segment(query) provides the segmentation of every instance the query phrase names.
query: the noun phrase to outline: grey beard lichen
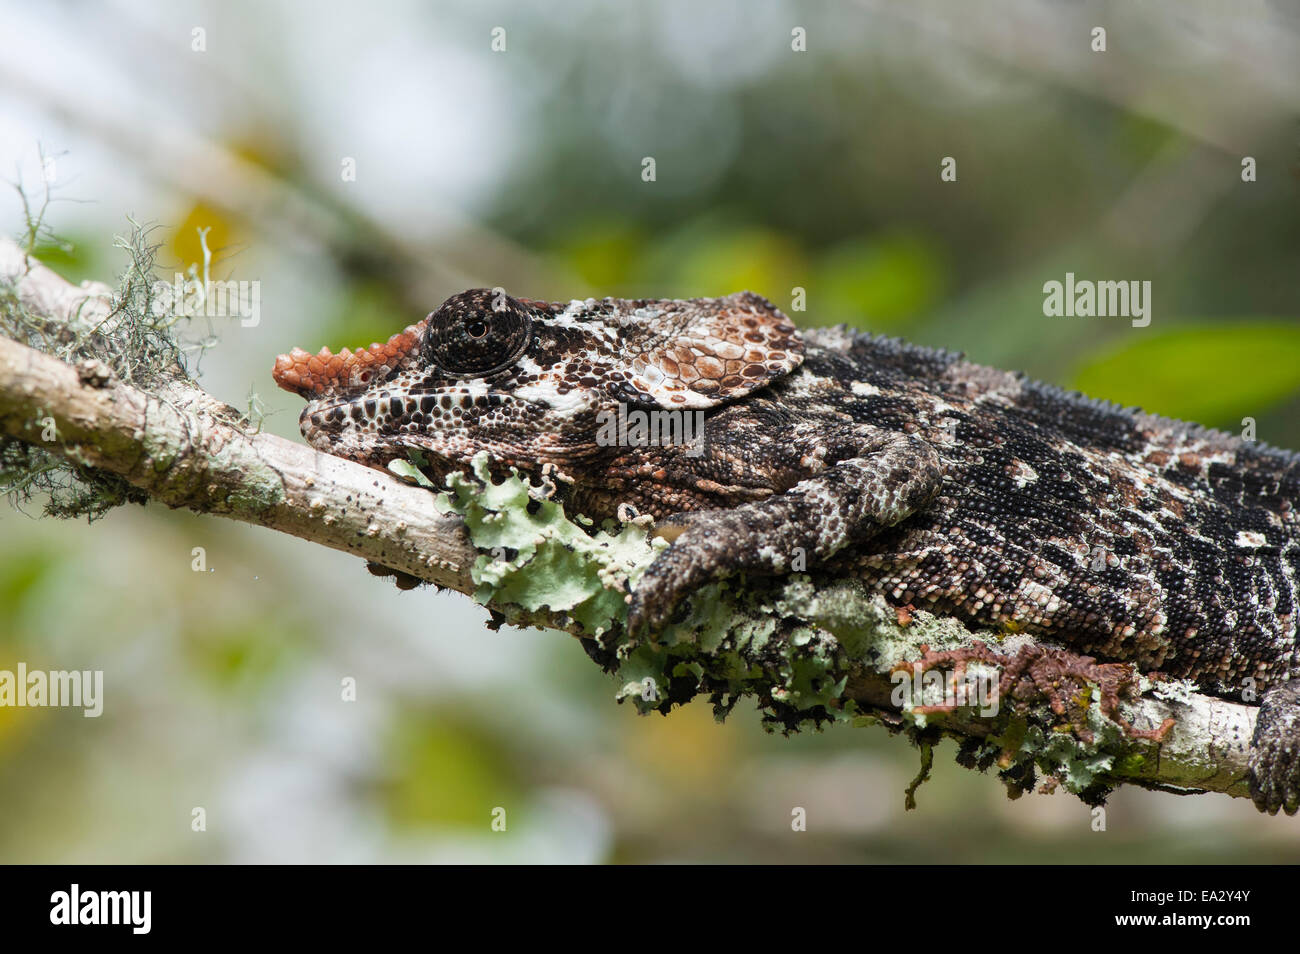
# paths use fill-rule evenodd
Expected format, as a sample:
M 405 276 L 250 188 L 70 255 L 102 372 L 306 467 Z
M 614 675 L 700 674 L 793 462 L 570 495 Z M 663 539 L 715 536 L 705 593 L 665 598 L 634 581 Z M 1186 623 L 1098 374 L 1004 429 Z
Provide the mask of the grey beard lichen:
M 192 319 L 170 297 L 160 298 L 156 262 L 160 246 L 150 241 L 151 230 L 132 221 L 130 232 L 115 239 L 115 246 L 126 253 L 127 263 L 115 291 L 99 284 L 85 288 L 85 296 L 74 314 L 43 315 L 30 309 L 19 290 L 21 279 L 9 274 L 0 279 L 0 335 L 76 366 L 83 380 L 127 385 L 167 403 L 192 383 L 185 354 L 205 350 L 217 341 L 212 333 L 199 338 L 183 336 Z M 126 502 L 144 503 L 150 495 L 117 475 L 83 464 L 67 448 L 59 455 L 38 445 L 53 436 L 36 443 L 0 436 L 0 491 L 18 508 L 35 498 L 43 498 L 43 511 L 48 516 L 96 518 Z M 27 221 L 22 248 L 30 257 L 38 240 L 46 247 L 59 244 L 42 222 L 43 208 L 33 212 L 24 196 Z M 256 507 L 271 488 L 264 481 L 244 498 L 232 494 L 231 507 Z M 255 395 L 250 394 L 249 413 L 236 426 L 258 426 L 261 407 Z M 37 413 L 28 432 L 40 435 L 52 424 Z
M 1024 635 L 971 631 L 954 619 L 917 610 L 901 613 L 857 581 L 798 575 L 782 579 L 734 579 L 702 587 L 668 627 L 652 640 L 634 641 L 625 632 L 626 594 L 664 545 L 642 524 L 584 526 L 567 518 L 559 504 L 517 474 L 494 482 L 483 453 L 473 460 L 472 475 L 451 474 L 436 506 L 461 517 L 480 555 L 473 568 L 475 599 L 518 626 L 556 623 L 581 634 L 585 651 L 616 678 L 616 700 L 630 702 L 642 713 L 664 713 L 699 696 L 707 697 L 721 720 L 745 697 L 754 699 L 766 728 L 788 733 L 839 721 L 859 725 L 879 723 L 906 735 L 928 760 L 931 746 L 945 734 L 959 740 L 958 762 L 968 768 L 995 768 L 1013 797 L 1033 787 L 1039 775 L 1095 804 L 1124 776 L 1136 774 L 1156 742 L 1138 742 L 1103 710 L 1100 688 L 1081 683 L 1066 710 L 1057 713 L 1045 700 L 1002 700 L 996 714 L 978 719 L 978 706 L 934 707 L 930 698 L 903 693 L 898 708 L 881 699 L 881 687 L 901 665 L 919 660 L 925 650 L 959 650 L 979 639 L 1007 653 L 1032 642 Z M 391 464 L 393 471 L 431 487 L 416 461 Z
M 157 246 L 149 242 L 149 230 L 133 223 L 129 235 L 117 238 L 116 245 L 127 253 L 128 263 L 105 316 L 99 309 L 69 317 L 37 315 L 26 307 L 13 280 L 0 278 L 0 335 L 73 364 L 95 362 L 120 381 L 148 391 L 165 380 L 186 377 L 184 355 L 175 335 L 175 317 L 157 314 L 153 298 Z M 43 511 L 47 516 L 96 518 L 124 503 L 145 503 L 148 494 L 130 485 L 125 479 L 11 437 L 0 437 L 0 491 L 19 507 L 36 497 L 44 498 Z M 24 247 L 30 255 L 37 240 L 52 241 L 40 219 L 41 213 L 29 210 Z

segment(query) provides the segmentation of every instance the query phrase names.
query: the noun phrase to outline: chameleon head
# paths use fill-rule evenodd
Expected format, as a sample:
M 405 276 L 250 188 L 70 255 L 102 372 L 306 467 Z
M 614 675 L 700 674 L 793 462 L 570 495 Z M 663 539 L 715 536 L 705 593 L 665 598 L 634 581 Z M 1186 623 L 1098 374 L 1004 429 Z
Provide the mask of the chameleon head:
M 604 419 L 623 405 L 648 409 L 702 410 L 727 402 L 788 373 L 802 361 L 803 347 L 792 323 L 764 298 L 745 292 L 717 299 L 655 300 L 588 299 L 554 303 L 512 298 L 500 290 L 477 289 L 452 296 L 422 321 L 367 349 L 310 354 L 298 348 L 277 358 L 272 373 L 277 385 L 308 398 L 299 423 L 308 442 L 318 449 L 378 467 L 418 449 L 438 474 L 465 468 L 476 453 L 486 450 L 494 463 L 533 471 L 549 463 L 564 469 L 603 452 L 596 437 Z

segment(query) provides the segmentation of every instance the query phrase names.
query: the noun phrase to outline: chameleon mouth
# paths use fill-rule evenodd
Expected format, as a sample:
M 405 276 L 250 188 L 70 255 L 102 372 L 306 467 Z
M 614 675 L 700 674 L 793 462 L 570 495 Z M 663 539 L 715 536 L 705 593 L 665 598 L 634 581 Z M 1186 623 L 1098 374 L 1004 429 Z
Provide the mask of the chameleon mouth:
M 277 356 L 271 374 L 278 387 L 313 401 L 348 391 L 363 389 L 391 374 L 419 348 L 425 321 L 409 326 L 383 343 L 373 343 L 368 348 L 344 349 L 336 354 L 323 346 L 316 355 L 299 348 Z

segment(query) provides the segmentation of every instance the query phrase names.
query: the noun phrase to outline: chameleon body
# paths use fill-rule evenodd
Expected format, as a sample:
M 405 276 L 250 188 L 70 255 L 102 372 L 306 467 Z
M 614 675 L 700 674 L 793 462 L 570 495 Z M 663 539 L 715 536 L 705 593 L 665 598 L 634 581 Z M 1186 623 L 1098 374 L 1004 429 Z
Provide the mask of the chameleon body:
M 1295 813 L 1300 804 L 1300 658 L 1297 599 L 1300 562 L 1300 456 L 1213 430 L 1084 397 L 942 352 L 839 328 L 800 331 L 768 301 L 748 292 L 715 299 L 540 302 L 479 289 L 452 297 L 420 323 L 366 350 L 281 355 L 273 371 L 278 384 L 309 399 L 300 421 L 306 440 L 321 450 L 379 467 L 420 450 L 435 480 L 486 450 L 494 469 L 556 478 L 567 510 L 600 520 L 636 510 L 666 524 L 672 544 L 656 558 L 630 597 L 629 628 L 644 634 L 665 624 L 686 594 L 705 583 L 739 573 L 784 574 L 799 566 L 862 579 L 896 605 L 932 608 L 981 626 L 1021 629 L 1096 656 L 1195 681 L 1206 692 L 1261 702 L 1251 753 L 1251 793 L 1261 811 Z M 704 441 L 641 446 L 604 438 L 611 415 L 630 410 L 695 417 Z

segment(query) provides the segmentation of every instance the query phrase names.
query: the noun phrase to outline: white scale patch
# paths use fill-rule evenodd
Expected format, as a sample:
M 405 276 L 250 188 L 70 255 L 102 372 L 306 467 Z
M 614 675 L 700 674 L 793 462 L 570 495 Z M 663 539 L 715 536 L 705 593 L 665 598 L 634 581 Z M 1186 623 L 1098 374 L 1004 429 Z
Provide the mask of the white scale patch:
M 640 369 L 639 377 L 649 386 L 642 388 L 648 391 L 656 387 L 665 380 L 666 376 L 658 367 L 652 364 L 647 364 L 644 368 Z
M 573 389 L 564 394 L 558 393 L 555 382 L 542 377 L 538 382 L 519 386 L 514 391 L 514 396 L 521 400 L 543 405 L 561 412 L 574 412 L 589 406 L 591 402 L 591 394 L 581 389 Z
M 1018 488 L 1022 489 L 1028 484 L 1038 480 L 1038 474 L 1031 466 L 1024 462 L 1017 459 L 1012 462 L 1011 471 L 1010 475 Z

